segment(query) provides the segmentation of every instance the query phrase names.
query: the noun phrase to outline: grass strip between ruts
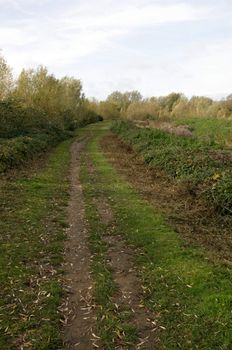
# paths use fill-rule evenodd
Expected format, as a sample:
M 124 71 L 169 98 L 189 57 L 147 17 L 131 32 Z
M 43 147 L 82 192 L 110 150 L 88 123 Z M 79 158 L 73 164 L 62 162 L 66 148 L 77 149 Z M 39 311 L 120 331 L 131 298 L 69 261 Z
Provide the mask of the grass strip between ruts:
M 88 222 L 90 248 L 92 256 L 91 267 L 93 283 L 94 283 L 93 295 L 95 300 L 97 313 L 96 328 L 97 333 L 101 340 L 104 349 L 111 350 L 115 349 L 115 346 L 123 346 L 127 348 L 133 345 L 137 339 L 136 328 L 129 322 L 131 314 L 128 310 L 118 310 L 117 306 L 113 301 L 113 296 L 117 291 L 117 287 L 115 284 L 113 279 L 111 266 L 109 265 L 107 253 L 107 245 L 103 238 L 105 235 L 109 234 L 109 230 L 112 231 L 112 227 L 102 223 L 97 209 L 93 199 L 97 199 L 102 190 L 97 185 L 98 178 L 89 174 L 86 162 L 88 155 L 89 147 L 82 157 L 81 168 L 81 180 L 83 188 L 85 203 L 85 208 L 86 218 Z

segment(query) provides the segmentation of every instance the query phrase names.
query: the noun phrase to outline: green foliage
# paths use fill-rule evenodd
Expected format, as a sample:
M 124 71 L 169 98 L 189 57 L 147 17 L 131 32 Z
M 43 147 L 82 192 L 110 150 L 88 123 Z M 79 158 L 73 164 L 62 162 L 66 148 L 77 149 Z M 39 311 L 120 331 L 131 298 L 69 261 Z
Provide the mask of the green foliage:
M 81 127 L 87 124 L 102 120 L 102 117 L 96 112 L 91 110 L 87 100 L 84 97 L 80 80 L 73 78 L 66 77 L 58 79 L 51 75 L 45 67 L 40 66 L 36 69 L 23 70 L 15 83 L 15 87 L 13 90 L 13 82 L 10 69 L 7 65 L 3 58 L 0 57 L 0 144 L 1 148 L 0 153 L 0 172 L 4 171 L 14 166 L 21 164 L 26 160 L 31 158 L 37 153 L 44 151 L 50 146 L 54 145 L 59 141 L 71 135 L 70 131 L 74 131 L 77 127 Z
M 101 101 L 99 104 L 98 108 L 99 112 L 104 118 L 105 119 L 118 119 L 120 116 L 120 111 L 117 106 L 113 101 L 105 100 L 107 101 Z
M 94 111 L 92 110 L 87 110 L 83 119 L 80 121 L 79 126 L 85 126 L 85 125 L 101 121 L 103 121 L 103 117 Z
M 20 106 L 14 105 L 14 103 L 0 102 L 0 136 L 3 138 L 0 138 L 0 173 L 8 169 L 22 164 L 27 160 L 31 159 L 36 155 L 47 150 L 48 148 L 53 146 L 64 139 L 73 135 L 73 131 L 78 127 L 82 127 L 90 123 L 101 121 L 102 117 L 91 111 L 86 111 L 82 118 L 74 121 L 69 113 L 63 115 L 63 126 L 56 122 L 52 123 L 47 119 L 43 112 L 29 108 L 27 109 Z M 32 115 L 35 119 L 31 118 Z
M 84 101 L 81 82 L 77 79 L 66 77 L 59 80 L 49 73 L 45 67 L 41 66 L 35 70 L 31 69 L 22 71 L 16 83 L 16 87 L 12 96 L 13 100 L 17 100 L 23 109 L 31 109 L 36 110 L 43 114 L 49 123 L 57 125 L 62 129 L 72 127 L 74 123 L 81 118 L 81 112 L 83 112 L 81 108 Z M 31 115 L 32 119 L 37 119 L 32 115 Z
M 11 93 L 0 98 L 0 137 L 12 137 L 25 135 L 44 130 L 48 131 L 53 128 L 62 130 L 72 130 L 81 125 L 85 125 L 90 122 L 94 122 L 100 119 L 99 113 L 91 110 L 88 101 L 86 100 L 82 91 L 82 85 L 80 80 L 70 77 L 66 77 L 58 79 L 53 75 L 49 73 L 46 67 L 40 66 L 36 69 L 25 70 L 24 68 L 15 83 L 15 88 L 11 89 Z M 4 76 L 1 78 L 1 70 L 3 71 L 2 75 L 11 74 L 4 60 L 0 61 L 0 78 L 3 80 Z
M 47 150 L 48 148 L 53 146 L 60 141 L 65 139 L 70 134 L 66 133 L 59 133 L 56 132 L 48 134 L 35 134 L 31 136 L 22 136 L 14 138 L 8 139 L 0 140 L 0 173 L 5 171 L 9 169 L 22 164 L 26 161 L 33 158 L 39 154 Z
M 142 155 L 146 163 L 154 167 L 158 167 L 166 172 L 172 178 L 182 181 L 190 180 L 196 186 L 207 185 L 206 197 L 213 205 L 223 211 L 227 211 L 232 209 L 232 190 L 231 185 L 232 171 L 232 162 L 230 158 L 225 158 L 223 162 L 220 156 L 224 156 L 224 152 L 220 150 L 218 145 L 211 139 L 205 140 L 201 140 L 197 138 L 178 136 L 170 134 L 158 129 L 139 129 L 131 126 L 128 122 L 120 121 L 114 123 L 112 130 L 121 137 L 128 143 L 138 152 Z M 211 150 L 215 151 L 216 157 L 212 154 Z
M 19 136 L 27 135 L 44 130 L 50 130 L 52 125 L 43 111 L 31 107 L 26 108 L 22 106 L 19 102 L 11 100 L 0 101 L 0 138 L 9 138 Z

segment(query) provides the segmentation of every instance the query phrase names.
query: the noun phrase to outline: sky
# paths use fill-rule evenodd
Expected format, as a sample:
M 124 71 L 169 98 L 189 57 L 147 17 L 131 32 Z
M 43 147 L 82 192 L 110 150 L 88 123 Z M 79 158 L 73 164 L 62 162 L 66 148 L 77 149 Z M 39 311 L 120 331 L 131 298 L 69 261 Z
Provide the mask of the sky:
M 123 91 L 139 90 L 144 97 L 166 95 L 171 92 L 182 92 L 188 96 L 201 95 L 219 98 L 232 93 L 232 0 L 226 0 L 152 0 L 19 0 L 0 0 L 0 45 L 1 53 L 13 69 L 15 75 L 19 74 L 22 68 L 35 68 L 42 63 L 52 73 L 58 77 L 69 75 L 81 79 L 86 96 L 104 100 L 113 90 Z

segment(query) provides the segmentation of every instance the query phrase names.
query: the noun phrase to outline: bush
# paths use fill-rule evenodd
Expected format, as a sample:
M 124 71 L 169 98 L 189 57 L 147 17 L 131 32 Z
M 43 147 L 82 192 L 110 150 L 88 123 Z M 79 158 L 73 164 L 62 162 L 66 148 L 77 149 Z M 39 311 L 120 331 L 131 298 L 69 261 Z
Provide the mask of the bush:
M 4 172 L 9 169 L 22 164 L 26 161 L 33 158 L 37 155 L 45 151 L 50 147 L 54 146 L 58 142 L 66 138 L 68 133 L 56 133 L 54 132 L 49 134 L 36 134 L 32 136 L 22 136 L 14 138 L 8 139 L 1 139 L 0 144 L 0 173 Z
M 14 101 L 0 101 L 0 138 L 9 138 L 19 136 L 26 135 L 43 130 L 49 129 L 51 125 L 48 120 L 48 117 L 41 111 L 37 109 L 29 108 L 22 107 L 18 102 Z
M 76 128 L 85 126 L 85 125 L 102 120 L 103 118 L 94 112 L 90 111 L 83 111 L 83 117 L 76 120 L 71 110 L 66 110 L 59 120 L 48 118 L 42 110 L 32 108 L 24 107 L 18 102 L 9 100 L 7 101 L 0 101 L 0 173 L 18 165 L 23 164 L 26 160 L 31 159 L 37 154 L 43 152 L 48 148 L 71 135 Z

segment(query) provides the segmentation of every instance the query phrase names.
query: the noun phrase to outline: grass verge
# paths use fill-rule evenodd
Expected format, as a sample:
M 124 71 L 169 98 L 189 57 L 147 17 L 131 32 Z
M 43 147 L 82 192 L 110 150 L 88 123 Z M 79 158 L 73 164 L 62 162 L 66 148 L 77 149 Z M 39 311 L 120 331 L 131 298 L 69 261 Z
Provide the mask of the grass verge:
M 98 134 L 89 146 L 89 152 L 97 170 L 100 189 L 95 182 L 95 191 L 101 191 L 110 201 L 113 208 L 117 224 L 117 230 L 128 242 L 136 248 L 140 248 L 141 252 L 137 257 L 138 268 L 141 274 L 142 283 L 145 287 L 145 304 L 156 313 L 157 321 L 157 330 L 160 334 L 161 343 L 160 349 L 230 349 L 232 341 L 232 331 L 231 327 L 232 321 L 231 309 L 232 301 L 232 281 L 231 270 L 221 265 L 209 263 L 200 250 L 184 246 L 173 230 L 166 224 L 163 215 L 158 209 L 151 206 L 124 181 L 106 159 L 102 152 L 98 143 L 103 131 L 95 132 Z
M 67 203 L 69 186 L 68 182 L 69 150 L 71 139 L 60 144 L 49 159 L 47 166 L 36 175 L 26 176 L 17 179 L 1 178 L 1 212 L 0 235 L 1 244 L 0 261 L 0 348 L 5 350 L 22 349 L 57 350 L 62 344 L 61 340 L 59 314 L 57 310 L 62 295 L 61 284 L 63 247 L 65 220 L 65 207 Z

